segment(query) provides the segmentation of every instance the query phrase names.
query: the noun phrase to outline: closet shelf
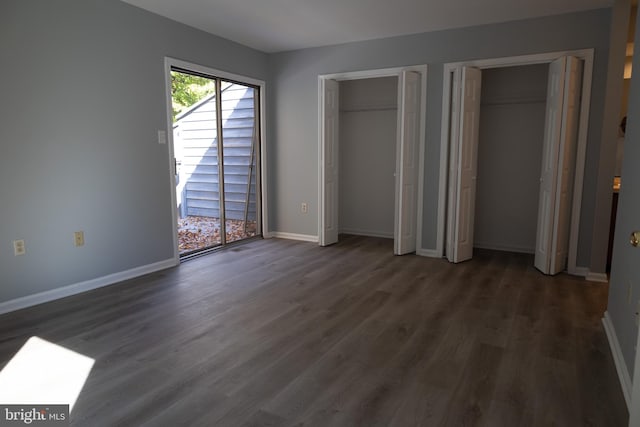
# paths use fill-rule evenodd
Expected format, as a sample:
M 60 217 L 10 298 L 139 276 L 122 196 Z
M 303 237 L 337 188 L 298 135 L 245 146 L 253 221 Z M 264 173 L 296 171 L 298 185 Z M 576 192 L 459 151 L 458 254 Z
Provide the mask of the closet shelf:
M 525 104 L 546 103 L 546 97 L 531 97 L 527 98 L 514 98 L 508 99 L 510 98 L 497 99 L 482 101 L 481 104 L 483 106 L 502 105 Z
M 356 112 L 379 111 L 386 111 L 397 110 L 397 105 L 382 105 L 380 106 L 364 106 L 360 107 L 356 106 L 352 107 L 340 108 L 339 112 Z

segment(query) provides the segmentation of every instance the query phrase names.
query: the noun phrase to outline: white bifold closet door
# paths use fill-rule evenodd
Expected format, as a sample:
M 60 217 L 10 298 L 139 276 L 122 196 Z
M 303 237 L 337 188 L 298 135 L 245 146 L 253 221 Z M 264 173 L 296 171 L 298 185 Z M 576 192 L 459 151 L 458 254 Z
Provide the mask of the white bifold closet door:
M 582 61 L 574 57 L 563 57 L 552 62 L 549 70 L 544 138 L 539 197 L 535 260 L 535 267 L 545 274 L 557 274 L 566 268 L 568 251 L 571 211 L 574 187 L 580 100 L 582 81 Z
M 399 87 L 398 136 L 396 152 L 396 199 L 394 241 L 394 254 L 401 255 L 416 251 L 417 231 L 417 201 L 420 119 L 420 95 L 421 77 L 419 73 L 406 71 L 401 74 L 399 81 Z
M 459 108 L 459 120 L 455 120 L 451 131 L 452 168 L 453 190 L 450 194 L 453 210 L 451 217 L 454 221 L 450 238 L 450 248 L 447 252 L 448 259 L 455 263 L 464 261 L 472 258 L 473 250 L 474 221 L 477 171 L 477 156 L 482 75 L 479 69 L 467 67 L 463 67 L 457 85 L 454 95 L 459 94 L 459 98 L 454 100 L 453 109 Z M 452 116 L 456 116 L 456 111 L 452 111 Z
M 557 274 L 566 268 L 568 254 L 571 212 L 573 200 L 582 81 L 583 61 L 574 57 L 563 57 L 551 62 L 549 70 L 543 150 L 540 184 L 535 257 L 535 267 L 545 274 Z M 471 259 L 473 251 L 474 222 L 481 85 L 481 70 L 464 67 L 455 71 L 453 84 L 450 138 L 450 169 L 449 216 L 447 250 L 447 258 L 452 262 L 459 262 Z
M 338 242 L 338 198 L 339 156 L 338 152 L 339 134 L 339 82 L 331 79 L 322 79 L 323 89 L 322 129 L 323 146 L 321 163 L 322 165 L 321 190 L 325 198 L 321 214 L 321 225 L 319 243 L 323 246 L 330 245 Z

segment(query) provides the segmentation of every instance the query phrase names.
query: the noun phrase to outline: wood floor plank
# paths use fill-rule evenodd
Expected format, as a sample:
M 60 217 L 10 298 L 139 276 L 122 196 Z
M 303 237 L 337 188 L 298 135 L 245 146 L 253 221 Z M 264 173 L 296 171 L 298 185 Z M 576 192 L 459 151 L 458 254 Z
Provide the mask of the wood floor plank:
M 72 426 L 155 426 L 178 425 L 205 426 L 548 426 L 624 426 L 629 418 L 601 321 L 607 302 L 607 285 L 562 274 L 549 278 L 533 268 L 533 256 L 476 249 L 472 260 L 459 264 L 414 255 L 394 256 L 391 240 L 358 236 L 341 236 L 339 244 L 324 248 L 312 243 L 275 239 L 253 241 L 190 260 L 177 267 L 104 288 L 0 316 L 0 366 L 4 366 L 30 336 L 38 336 L 95 359 L 95 364 L 71 415 Z
M 486 344 L 479 343 L 472 348 L 472 356 L 467 364 L 449 403 L 446 413 L 441 425 L 446 426 L 481 426 L 486 424 L 486 420 L 493 397 L 496 379 L 495 373 L 502 360 L 503 349 Z

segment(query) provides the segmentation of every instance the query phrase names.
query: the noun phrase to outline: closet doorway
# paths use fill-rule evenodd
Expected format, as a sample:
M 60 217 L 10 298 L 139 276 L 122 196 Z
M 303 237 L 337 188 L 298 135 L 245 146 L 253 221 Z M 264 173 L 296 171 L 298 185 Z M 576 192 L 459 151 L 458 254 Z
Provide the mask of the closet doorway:
M 539 191 L 540 166 L 542 159 L 542 143 L 544 138 L 545 110 L 547 95 L 548 64 L 531 65 L 488 69 L 482 71 L 482 87 L 477 162 L 476 197 L 474 221 L 474 248 L 534 254 L 535 250 Z
M 556 274 L 567 267 L 570 273 L 575 272 L 575 265 L 588 118 L 593 50 L 584 50 L 454 64 L 446 64 L 443 103 L 440 204 L 438 246 L 451 262 L 460 262 L 471 258 L 475 242 L 476 198 L 478 171 L 478 162 L 482 83 L 482 70 L 526 65 L 545 64 L 548 69 L 548 82 L 546 94 L 544 127 L 538 163 L 539 183 L 537 190 L 537 213 L 535 231 L 535 266 L 545 274 Z M 490 208 L 498 215 L 513 209 L 507 204 L 520 203 L 518 195 L 515 200 L 507 200 Z M 512 242 L 501 249 L 517 250 L 517 243 Z M 496 103 L 505 105 L 514 100 L 498 99 Z M 505 184 L 511 186 L 513 178 L 504 177 Z M 516 168 L 512 171 L 520 178 L 523 172 Z M 527 234 L 525 229 L 515 230 L 522 235 Z M 498 151 L 493 157 L 503 156 L 504 152 Z M 488 234 L 484 228 L 478 235 Z M 527 251 L 528 243 L 519 251 Z M 521 169 L 526 169 L 532 165 L 528 164 Z M 527 191 L 523 184 L 521 191 Z
M 394 238 L 395 167 L 398 99 L 398 78 L 393 76 L 367 79 L 348 80 L 339 82 L 339 181 L 338 185 L 339 201 L 339 213 L 338 218 L 339 234 L 349 234 L 388 238 Z
M 421 237 L 422 175 L 422 158 L 424 150 L 426 84 L 426 66 L 379 70 L 319 76 L 319 244 L 324 246 L 336 243 L 341 232 L 394 238 L 394 254 L 400 255 L 416 251 Z

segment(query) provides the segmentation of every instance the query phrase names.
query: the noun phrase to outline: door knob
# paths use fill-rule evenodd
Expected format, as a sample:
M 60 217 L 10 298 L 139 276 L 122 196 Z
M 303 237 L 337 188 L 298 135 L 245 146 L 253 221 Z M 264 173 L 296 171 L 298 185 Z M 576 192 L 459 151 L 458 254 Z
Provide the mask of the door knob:
M 630 244 L 635 247 L 637 247 L 640 243 L 640 231 L 635 231 L 631 233 L 630 238 Z

